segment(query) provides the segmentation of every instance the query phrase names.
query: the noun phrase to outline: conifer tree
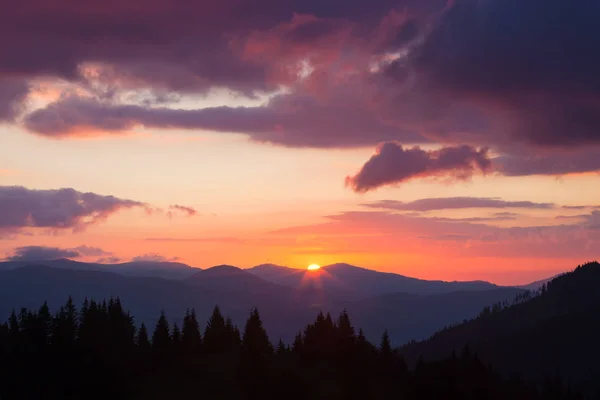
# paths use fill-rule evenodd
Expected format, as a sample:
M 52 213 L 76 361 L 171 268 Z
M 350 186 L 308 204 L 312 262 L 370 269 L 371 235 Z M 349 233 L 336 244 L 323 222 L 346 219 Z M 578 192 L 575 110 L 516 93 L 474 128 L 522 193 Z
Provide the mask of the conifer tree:
M 152 340 L 152 345 L 155 350 L 161 351 L 165 351 L 171 347 L 172 341 L 172 337 L 170 331 L 169 325 L 163 309 L 156 325 L 153 335 Z
M 207 324 L 204 335 L 204 347 L 208 353 L 221 353 L 228 350 L 228 341 L 226 324 L 218 306 L 215 306 L 212 314 Z
M 280 357 L 285 355 L 287 353 L 287 349 L 282 339 L 280 339 L 277 346 L 276 353 Z
M 293 342 L 291 351 L 295 354 L 299 354 L 302 350 L 303 344 L 303 337 L 302 332 L 298 332 L 295 337 Z
M 136 343 L 139 348 L 144 350 L 150 347 L 150 343 L 148 334 L 147 329 L 144 323 L 142 322 L 140 327 L 137 333 Z
M 230 350 L 236 351 L 240 348 L 241 344 L 241 336 L 238 328 L 233 323 L 230 317 L 227 317 L 226 321 L 225 326 L 227 333 L 227 345 Z
M 384 361 L 388 361 L 392 359 L 393 357 L 393 352 L 389 337 L 388 331 L 386 330 L 385 330 L 382 336 L 382 337 L 379 349 L 380 353 L 381 356 Z
M 181 333 L 177 323 L 176 322 L 173 324 L 172 337 L 172 341 L 174 347 L 179 348 L 181 344 Z
M 202 344 L 202 339 L 200 331 L 199 324 L 197 320 L 195 311 L 193 308 L 191 312 L 188 310 L 183 320 L 182 335 L 182 346 L 187 354 L 197 353 L 200 349 Z
M 273 348 L 269 340 L 267 333 L 264 328 L 257 309 L 253 309 L 246 323 L 242 339 L 242 356 L 249 360 L 256 361 L 267 358 L 273 352 Z

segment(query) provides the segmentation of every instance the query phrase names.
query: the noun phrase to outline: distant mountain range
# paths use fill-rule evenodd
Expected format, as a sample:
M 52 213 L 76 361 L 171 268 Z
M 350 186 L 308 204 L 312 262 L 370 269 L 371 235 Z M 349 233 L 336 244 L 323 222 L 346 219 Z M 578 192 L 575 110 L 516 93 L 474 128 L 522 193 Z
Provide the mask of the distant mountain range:
M 199 270 L 183 263 L 172 262 L 140 261 L 113 264 L 91 263 L 80 262 L 64 258 L 53 260 L 19 261 L 10 261 L 0 262 L 0 271 L 12 270 L 18 268 L 29 265 L 43 265 L 55 268 L 72 270 L 112 272 L 127 276 L 136 276 L 159 277 L 169 279 L 180 279 L 187 278 Z
M 60 306 L 70 294 L 77 303 L 86 297 L 100 299 L 119 296 L 139 320 L 153 325 L 161 308 L 174 320 L 181 319 L 187 308 L 195 307 L 199 316 L 208 316 L 216 304 L 238 324 L 244 323 L 251 307 L 258 307 L 264 317 L 271 337 L 291 341 L 296 332 L 291 330 L 311 322 L 320 310 L 338 315 L 344 308 L 352 315 L 355 325 L 363 328 L 368 338 L 377 342 L 384 329 L 388 329 L 393 342 L 399 345 L 414 339 L 424 339 L 441 328 L 475 316 L 483 307 L 497 302 L 510 301 L 524 290 L 517 288 L 502 288 L 486 282 L 455 282 L 425 281 L 394 274 L 382 273 L 344 264 L 336 264 L 317 271 L 306 271 L 271 265 L 264 265 L 245 270 L 232 266 L 223 265 L 203 270 L 177 263 L 136 262 L 110 265 L 77 262 L 65 259 L 32 263 L 0 262 L 0 315 L 7 316 L 11 310 L 23 307 L 36 307 L 45 300 L 54 308 Z
M 496 285 L 484 281 L 461 282 L 427 281 L 391 273 L 384 273 L 354 266 L 347 264 L 335 264 L 327 266 L 315 271 L 307 271 L 278 266 L 271 264 L 265 264 L 246 270 L 249 272 L 267 281 L 295 288 L 312 287 L 338 294 L 338 296 L 352 299 L 369 297 L 391 293 L 406 293 L 424 295 L 438 294 L 466 290 L 485 290 L 498 289 Z

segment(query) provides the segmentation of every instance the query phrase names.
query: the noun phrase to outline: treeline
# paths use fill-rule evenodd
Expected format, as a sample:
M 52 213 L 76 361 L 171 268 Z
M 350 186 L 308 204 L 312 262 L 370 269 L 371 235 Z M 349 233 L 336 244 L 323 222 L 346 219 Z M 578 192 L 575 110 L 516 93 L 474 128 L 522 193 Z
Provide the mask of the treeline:
M 410 370 L 400 355 L 392 348 L 386 332 L 377 346 L 369 343 L 360 330 L 356 332 L 346 312 L 336 318 L 320 313 L 314 322 L 298 333 L 293 343 L 271 343 L 257 309 L 252 310 L 241 332 L 216 306 L 203 331 L 194 310 L 188 310 L 181 326 L 170 324 L 163 312 L 151 334 L 143 323 L 138 328 L 118 298 L 103 302 L 87 301 L 78 309 L 71 299 L 53 315 L 45 303 L 36 311 L 24 309 L 10 315 L 8 321 L 0 326 L 0 399 L 167 399 L 179 396 L 213 399 L 249 399 L 268 398 L 303 399 L 525 399 L 563 400 L 583 398 L 556 380 L 548 380 L 543 390 L 536 390 L 518 378 L 504 379 L 466 348 L 458 355 L 434 362 L 420 361 Z

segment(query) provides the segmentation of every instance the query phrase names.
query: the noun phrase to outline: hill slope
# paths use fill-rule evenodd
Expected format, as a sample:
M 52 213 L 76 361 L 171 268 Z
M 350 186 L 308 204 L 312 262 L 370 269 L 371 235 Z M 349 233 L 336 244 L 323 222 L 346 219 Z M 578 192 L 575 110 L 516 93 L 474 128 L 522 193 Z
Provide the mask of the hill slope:
M 518 373 L 530 379 L 542 380 L 546 375 L 562 375 L 572 383 L 592 389 L 600 389 L 600 383 L 595 378 L 600 376 L 600 340 L 600 275 L 600 264 L 593 262 L 580 267 L 549 282 L 541 294 L 525 302 L 500 310 L 486 312 L 476 319 L 440 332 L 427 341 L 406 346 L 401 350 L 410 362 L 422 355 L 427 359 L 446 357 L 453 349 L 458 351 L 468 344 L 470 349 L 477 352 L 483 361 L 488 362 L 505 373 Z

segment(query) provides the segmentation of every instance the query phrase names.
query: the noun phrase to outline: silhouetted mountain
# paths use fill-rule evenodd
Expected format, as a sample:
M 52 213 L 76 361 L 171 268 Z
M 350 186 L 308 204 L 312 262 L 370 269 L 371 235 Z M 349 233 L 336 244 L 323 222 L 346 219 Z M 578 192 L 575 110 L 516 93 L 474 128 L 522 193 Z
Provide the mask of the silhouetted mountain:
M 330 292 L 335 292 L 347 299 L 355 299 L 381 295 L 389 293 L 432 294 L 438 294 L 466 290 L 485 290 L 498 289 L 496 285 L 484 281 L 458 282 L 430 281 L 411 278 L 397 274 L 380 272 L 345 264 L 335 264 L 323 267 L 316 271 L 308 271 L 295 269 L 267 264 L 248 269 L 248 272 L 271 282 L 296 288 L 305 287 L 314 287 Z
M 594 262 L 579 267 L 574 271 L 556 278 L 541 288 L 541 294 L 518 304 L 505 308 L 485 309 L 478 318 L 440 332 L 427 341 L 406 346 L 402 350 L 408 359 L 413 361 L 422 354 L 426 360 L 446 357 L 453 349 L 458 351 L 466 345 L 484 361 L 507 373 L 521 373 L 524 377 L 541 380 L 545 377 L 559 375 L 578 385 L 582 385 L 590 389 L 600 389 L 600 382 L 596 379 L 600 374 L 600 365 L 597 361 L 600 356 L 600 290 L 600 264 Z
M 55 268 L 63 269 L 87 271 L 100 271 L 117 273 L 127 276 L 137 276 L 160 277 L 170 279 L 183 279 L 191 276 L 199 270 L 183 263 L 171 262 L 143 261 L 137 261 L 113 264 L 91 263 L 81 262 L 62 258 L 64 259 L 32 261 L 27 262 L 21 261 L 12 261 L 0 262 L 0 271 L 6 270 L 10 270 L 28 265 L 43 265 Z
M 441 295 L 419 296 L 407 294 L 396 294 L 355 301 L 348 301 L 330 296 L 326 291 L 308 286 L 296 289 L 266 281 L 247 272 L 231 266 L 221 266 L 199 271 L 193 276 L 184 280 L 172 280 L 149 277 L 129 277 L 113 273 L 54 268 L 45 266 L 26 266 L 13 270 L 0 272 L 0 318 L 8 315 L 13 308 L 18 310 L 22 307 L 34 307 L 47 300 L 51 307 L 57 307 L 71 294 L 76 302 L 82 302 L 85 296 L 99 299 L 120 296 L 138 319 L 137 323 L 144 321 L 149 326 L 155 323 L 161 309 L 177 320 L 181 320 L 187 308 L 194 307 L 200 313 L 208 314 L 217 303 L 238 325 L 247 317 L 249 307 L 259 307 L 265 318 L 269 332 L 276 340 L 280 337 L 290 341 L 296 333 L 295 327 L 308 323 L 319 310 L 336 314 L 346 308 L 356 314 L 355 320 L 364 328 L 368 338 L 376 341 L 386 327 L 394 343 L 401 344 L 407 340 L 424 338 L 446 325 L 459 322 L 475 315 L 476 311 L 492 302 L 512 299 L 519 290 L 511 289 L 450 293 Z
M 280 295 L 286 292 L 290 292 L 288 288 L 269 282 L 239 268 L 227 265 L 221 265 L 199 271 L 184 281 L 187 283 L 196 286 L 216 291 L 255 294 L 254 295 L 264 294 L 267 295 Z

